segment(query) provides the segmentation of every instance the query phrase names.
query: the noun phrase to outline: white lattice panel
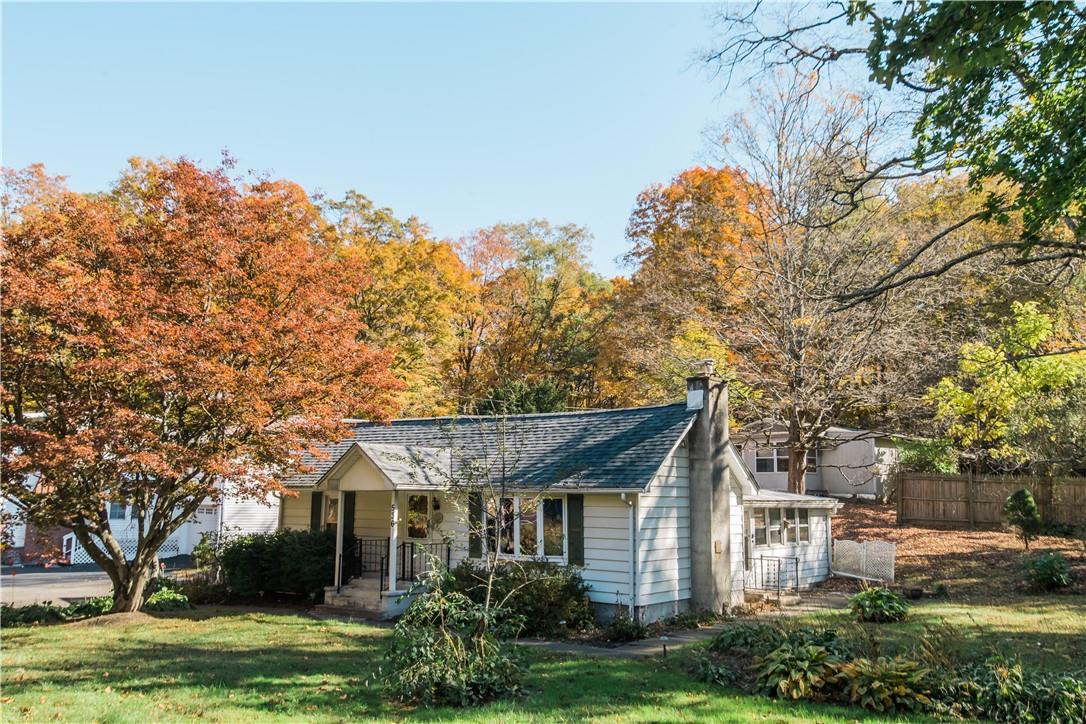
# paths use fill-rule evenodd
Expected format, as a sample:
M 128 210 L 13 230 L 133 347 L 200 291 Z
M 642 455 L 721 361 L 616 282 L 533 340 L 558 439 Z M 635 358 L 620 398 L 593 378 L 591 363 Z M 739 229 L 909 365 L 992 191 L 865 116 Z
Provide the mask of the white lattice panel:
M 95 562 L 78 541 L 74 541 L 70 561 L 72 565 L 86 564 Z M 168 538 L 157 554 L 161 558 L 179 555 L 179 545 L 176 539 Z M 127 560 L 131 560 L 135 556 L 137 545 L 136 539 L 120 539 L 119 542 Z
M 832 570 L 835 574 L 889 583 L 894 582 L 896 550 L 895 544 L 879 540 L 865 541 L 835 540 Z

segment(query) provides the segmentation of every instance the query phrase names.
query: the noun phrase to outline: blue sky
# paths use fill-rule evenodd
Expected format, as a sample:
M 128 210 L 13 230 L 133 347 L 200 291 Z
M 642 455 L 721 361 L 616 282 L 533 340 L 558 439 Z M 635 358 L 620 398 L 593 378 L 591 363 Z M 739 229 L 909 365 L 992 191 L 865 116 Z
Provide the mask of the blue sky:
M 107 188 L 130 156 L 187 156 L 213 165 L 228 148 L 242 169 L 266 171 L 301 183 L 307 190 L 337 195 L 352 187 L 405 216 L 415 213 L 443 237 L 456 238 L 476 227 L 537 217 L 585 225 L 596 235 L 590 259 L 604 274 L 619 271 L 614 260 L 628 248 L 624 228 L 637 191 L 706 158 L 703 130 L 736 111 L 741 88 L 720 96 L 721 86 L 693 63 L 694 53 L 711 42 L 711 5 L 624 5 L 132 4 L 27 5 L 3 3 L 3 164 L 17 167 L 38 161 L 82 192 Z

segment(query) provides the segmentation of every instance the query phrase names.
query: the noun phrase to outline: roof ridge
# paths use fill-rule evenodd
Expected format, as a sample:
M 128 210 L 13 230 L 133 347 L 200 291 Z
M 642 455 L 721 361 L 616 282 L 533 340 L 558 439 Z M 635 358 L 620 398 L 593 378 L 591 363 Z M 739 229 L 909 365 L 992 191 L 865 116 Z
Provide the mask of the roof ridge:
M 404 422 L 455 420 L 464 419 L 475 420 L 516 419 L 563 416 L 597 415 L 609 413 L 659 409 L 669 407 L 685 406 L 685 402 L 677 401 L 670 403 L 663 403 L 655 405 L 637 406 L 618 408 L 602 408 L 541 413 L 531 413 L 513 414 L 505 416 L 499 415 L 451 415 L 428 417 L 395 418 L 389 423 Z M 346 418 L 342 421 L 351 424 L 380 424 L 367 419 L 357 418 Z

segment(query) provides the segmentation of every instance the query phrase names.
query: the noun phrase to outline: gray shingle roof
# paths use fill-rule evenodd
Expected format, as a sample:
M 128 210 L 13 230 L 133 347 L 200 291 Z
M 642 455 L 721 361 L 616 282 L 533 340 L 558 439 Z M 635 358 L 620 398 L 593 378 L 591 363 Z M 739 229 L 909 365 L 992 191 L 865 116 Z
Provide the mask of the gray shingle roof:
M 320 459 L 307 454 L 302 459 L 308 471 L 283 480 L 287 487 L 312 487 L 354 444 L 412 446 L 450 449 L 454 475 L 468 464 L 486 467 L 494 476 L 502 465 L 506 466 L 508 484 L 528 488 L 560 487 L 594 489 L 644 489 L 698 413 L 687 410 L 684 403 L 659 406 L 598 411 L 521 415 L 502 418 L 473 416 L 398 420 L 386 425 L 363 422 L 352 423 L 352 436 L 337 443 L 321 447 L 328 455 Z

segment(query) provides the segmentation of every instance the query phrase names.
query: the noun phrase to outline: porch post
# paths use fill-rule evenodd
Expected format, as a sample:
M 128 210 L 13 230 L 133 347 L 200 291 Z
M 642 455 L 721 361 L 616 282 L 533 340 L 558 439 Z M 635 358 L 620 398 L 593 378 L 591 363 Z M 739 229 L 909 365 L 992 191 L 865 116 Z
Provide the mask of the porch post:
M 389 592 L 396 592 L 397 587 L 398 522 L 397 495 L 394 490 L 391 494 L 390 520 L 391 518 L 388 559 L 389 565 Z
M 337 502 L 336 545 L 334 583 L 338 592 L 341 586 L 342 563 L 343 549 L 342 492 Z

